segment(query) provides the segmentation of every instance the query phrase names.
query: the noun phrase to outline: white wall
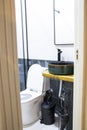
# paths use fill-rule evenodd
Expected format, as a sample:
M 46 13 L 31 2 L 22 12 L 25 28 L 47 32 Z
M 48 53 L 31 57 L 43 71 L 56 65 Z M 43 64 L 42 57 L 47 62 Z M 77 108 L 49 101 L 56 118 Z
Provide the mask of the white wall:
M 23 42 L 22 37 L 22 28 L 21 15 L 21 7 L 20 0 L 15 0 L 15 4 L 16 18 L 16 28 L 17 38 L 17 42 L 18 54 L 18 58 L 23 58 L 23 45 L 22 47 Z
M 62 50 L 61 59 L 62 60 L 64 60 L 69 61 L 67 60 L 71 61 L 74 61 L 75 59 L 75 54 L 74 45 L 56 45 L 56 48 L 60 48 Z
M 28 38 L 29 54 L 29 58 L 32 59 L 50 60 L 57 60 L 57 48 L 58 48 L 62 49 L 63 53 L 62 54 L 62 60 L 74 60 L 74 45 L 60 45 L 55 46 L 54 43 L 53 25 L 53 0 L 26 0 L 27 4 L 27 16 L 28 30 Z M 22 31 L 21 24 L 22 26 L 21 17 L 20 0 L 15 0 L 16 6 L 16 13 L 17 31 L 17 35 L 18 53 L 18 58 L 23 58 L 23 48 L 22 43 L 23 43 L 22 39 L 24 35 L 24 42 L 25 52 L 27 52 L 26 47 L 26 31 L 25 20 L 24 3 L 23 3 L 24 1 L 22 0 L 23 6 L 22 4 L 23 14 L 23 26 L 24 34 L 22 37 Z M 27 54 L 25 54 L 26 59 L 27 58 Z

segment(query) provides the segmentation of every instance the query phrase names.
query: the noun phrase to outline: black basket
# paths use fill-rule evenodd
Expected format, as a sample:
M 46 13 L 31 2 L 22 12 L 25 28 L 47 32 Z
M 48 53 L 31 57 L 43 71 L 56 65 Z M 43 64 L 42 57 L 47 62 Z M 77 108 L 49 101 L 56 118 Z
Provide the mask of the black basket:
M 43 102 L 41 105 L 41 123 L 43 123 L 47 125 L 50 125 L 54 123 L 55 122 L 55 118 L 54 114 L 55 110 L 55 104 L 51 103 Z
M 46 91 L 43 102 L 41 105 L 41 119 L 40 123 L 43 123 L 47 125 L 53 124 L 55 121 L 54 112 L 55 114 L 55 103 L 52 102 L 52 97 L 53 93 L 52 89 L 50 89 Z

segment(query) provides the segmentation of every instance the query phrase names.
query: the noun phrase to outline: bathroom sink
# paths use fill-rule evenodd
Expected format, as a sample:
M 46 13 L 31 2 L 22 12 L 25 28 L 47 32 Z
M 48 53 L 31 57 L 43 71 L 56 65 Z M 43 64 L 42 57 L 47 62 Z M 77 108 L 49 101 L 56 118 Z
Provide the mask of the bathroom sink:
M 48 64 L 48 69 L 49 73 L 57 75 L 73 75 L 74 71 L 74 63 L 70 61 L 59 61 L 55 62 L 52 62 Z

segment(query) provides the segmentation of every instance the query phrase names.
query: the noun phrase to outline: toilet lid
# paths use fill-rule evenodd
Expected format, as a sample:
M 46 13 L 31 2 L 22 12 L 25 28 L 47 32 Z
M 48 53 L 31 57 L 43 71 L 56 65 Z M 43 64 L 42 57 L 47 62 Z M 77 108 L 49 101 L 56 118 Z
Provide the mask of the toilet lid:
M 41 66 L 38 64 L 33 64 L 29 69 L 27 76 L 27 87 L 29 90 L 36 91 L 42 91 L 43 80 L 42 71 L 43 70 Z
M 32 95 L 30 94 L 21 94 L 21 98 L 22 102 L 24 100 L 26 100 L 32 97 Z

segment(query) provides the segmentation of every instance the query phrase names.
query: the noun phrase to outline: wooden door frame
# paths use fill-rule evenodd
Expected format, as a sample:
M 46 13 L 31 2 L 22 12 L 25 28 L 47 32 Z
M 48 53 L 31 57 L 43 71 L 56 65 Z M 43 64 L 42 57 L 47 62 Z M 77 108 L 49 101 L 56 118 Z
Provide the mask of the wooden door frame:
M 75 0 L 75 58 L 76 56 L 75 63 L 75 72 L 74 76 L 75 74 L 74 91 L 74 99 L 73 116 L 73 130 L 87 130 L 87 49 L 86 51 L 87 47 L 87 1 L 85 0 Z M 78 54 L 78 58 L 77 60 L 77 56 Z
M 22 130 L 22 125 L 21 110 L 20 97 L 19 95 L 20 91 L 19 86 L 20 88 L 19 82 L 18 71 L 18 67 L 17 50 L 16 34 L 16 30 L 15 13 L 15 7 L 14 0 L 0 0 L 0 130 Z
M 84 52 L 83 55 L 84 53 L 83 60 L 84 60 L 83 63 L 83 90 L 82 105 L 82 130 L 87 130 L 87 0 L 84 0 L 84 46 L 83 44 L 84 48 Z

